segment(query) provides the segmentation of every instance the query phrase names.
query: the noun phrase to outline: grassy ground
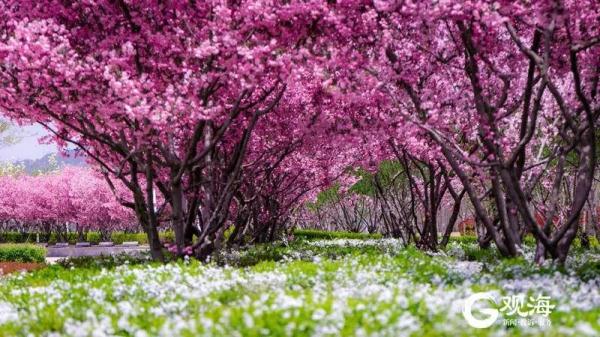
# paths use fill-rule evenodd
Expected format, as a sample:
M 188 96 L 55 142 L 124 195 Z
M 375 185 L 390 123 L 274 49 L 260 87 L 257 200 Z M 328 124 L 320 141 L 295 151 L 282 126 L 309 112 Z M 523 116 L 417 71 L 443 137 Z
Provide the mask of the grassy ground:
M 493 250 L 479 250 L 471 240 L 454 241 L 446 251 L 429 255 L 410 247 L 402 247 L 398 241 L 385 239 L 335 239 L 295 242 L 289 245 L 268 245 L 222 254 L 206 266 L 193 261 L 159 265 L 135 258 L 78 259 L 31 273 L 6 277 L 0 281 L 0 336 L 212 336 L 517 336 L 521 335 L 568 336 L 600 336 L 600 256 L 598 250 L 586 251 L 577 248 L 564 269 L 549 265 L 540 268 L 529 263 L 530 249 L 519 259 L 499 259 Z M 467 324 L 461 312 L 466 297 L 484 290 L 499 298 L 506 296 L 549 296 L 553 310 L 548 316 L 551 326 L 504 326 L 502 318 L 515 318 L 505 312 L 489 329 L 474 329 Z M 546 318 L 536 314 L 533 318 Z

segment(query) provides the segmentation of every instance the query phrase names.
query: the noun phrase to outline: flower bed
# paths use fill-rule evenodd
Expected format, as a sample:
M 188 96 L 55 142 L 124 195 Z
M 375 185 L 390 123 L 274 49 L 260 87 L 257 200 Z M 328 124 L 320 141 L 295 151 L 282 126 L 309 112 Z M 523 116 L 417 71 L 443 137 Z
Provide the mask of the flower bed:
M 20 272 L 37 270 L 42 268 L 46 265 L 42 263 L 32 263 L 12 262 L 0 262 L 0 276 L 5 275 L 16 272 Z
M 562 272 L 552 267 L 533 270 L 527 262 L 509 260 L 493 264 L 474 261 L 462 261 L 441 252 L 430 256 L 409 247 L 392 253 L 374 250 L 363 253 L 365 245 L 389 247 L 393 240 L 372 240 L 367 243 L 356 241 L 335 241 L 332 245 L 359 246 L 356 251 L 346 251 L 332 259 L 326 247 L 303 256 L 299 246 L 290 248 L 280 262 L 264 261 L 247 268 L 199 264 L 195 262 L 131 265 L 128 261 L 113 269 L 61 267 L 55 266 L 27 275 L 9 276 L 0 282 L 0 329 L 3 335 L 92 336 L 357 336 L 488 336 L 538 335 L 560 336 L 573 334 L 595 336 L 600 332 L 600 282 L 598 278 L 582 279 L 575 271 L 577 267 L 598 259 L 597 255 L 586 255 L 572 261 L 571 272 Z M 460 311 L 466 298 L 475 292 L 488 291 L 499 296 L 521 294 L 550 296 L 554 309 L 548 317 L 553 325 L 509 328 L 497 323 L 486 329 L 474 329 L 466 322 Z M 324 242 L 310 242 L 313 247 L 326 246 Z M 290 252 L 297 252 L 303 260 L 294 259 Z

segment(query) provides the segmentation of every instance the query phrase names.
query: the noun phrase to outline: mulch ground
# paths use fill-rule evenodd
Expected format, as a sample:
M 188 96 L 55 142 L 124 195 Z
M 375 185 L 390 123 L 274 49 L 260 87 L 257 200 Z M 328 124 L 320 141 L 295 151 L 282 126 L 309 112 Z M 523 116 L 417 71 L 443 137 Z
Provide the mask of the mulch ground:
M 6 275 L 10 273 L 22 271 L 30 271 L 40 269 L 46 265 L 42 263 L 32 263 L 10 262 L 0 262 L 0 275 Z

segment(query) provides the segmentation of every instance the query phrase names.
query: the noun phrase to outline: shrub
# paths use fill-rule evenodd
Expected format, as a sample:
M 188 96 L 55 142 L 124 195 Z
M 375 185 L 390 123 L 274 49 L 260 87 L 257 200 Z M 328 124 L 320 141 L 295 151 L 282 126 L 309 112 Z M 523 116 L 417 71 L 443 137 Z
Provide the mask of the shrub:
M 97 244 L 102 241 L 101 238 L 101 233 L 99 232 L 88 232 L 86 235 L 86 241 L 91 243 L 92 244 Z
M 70 244 L 74 244 L 78 242 L 78 233 L 74 232 L 70 232 L 68 233 L 62 233 L 60 236 L 56 233 L 51 233 L 49 238 L 46 242 L 50 245 L 53 245 L 59 242 L 65 242 L 65 235 L 66 237 L 66 241 Z
M 145 233 L 131 233 L 117 232 L 113 232 L 111 235 L 111 241 L 116 244 L 122 244 L 123 242 L 132 241 L 136 241 L 141 244 L 147 244 L 148 242 L 147 237 Z
M 490 248 L 481 248 L 475 244 L 463 244 L 463 248 L 465 253 L 465 259 L 468 261 L 476 261 L 489 263 L 493 263 L 499 259 L 499 255 L 496 249 Z
M 35 243 L 37 238 L 36 233 L 28 233 L 14 232 L 0 232 L 0 242 L 5 243 Z M 40 242 L 43 238 L 40 234 Z
M 49 234 L 32 232 L 28 233 L 12 232 L 0 232 L 0 243 L 36 243 L 39 235 L 39 242 L 53 245 L 59 242 L 64 242 L 65 235 L 68 243 L 73 244 L 79 241 L 78 233 L 75 232 L 65 233 L 60 236 L 56 233 Z M 121 244 L 126 241 L 136 241 L 142 244 L 147 244 L 147 238 L 145 233 L 127 233 L 118 231 L 110 234 L 110 240 L 117 244 Z M 90 231 L 85 234 L 85 238 L 84 240 L 93 244 L 97 244 L 103 241 L 101 232 L 96 231 Z M 162 242 L 170 243 L 175 241 L 174 232 L 171 230 L 158 233 Z
M 133 233 L 115 232 L 111 234 L 111 239 L 113 243 L 117 244 L 121 244 L 128 241 L 136 241 L 141 244 L 148 244 L 148 239 L 146 233 Z M 166 243 L 171 243 L 175 241 L 175 236 L 173 231 L 165 231 L 163 232 L 159 232 L 159 237 L 161 242 Z
M 0 243 L 34 243 L 38 242 L 38 238 L 40 243 L 46 243 L 53 245 L 59 242 L 65 242 L 65 235 L 67 243 L 74 244 L 78 241 L 78 233 L 74 232 L 67 233 L 63 233 L 59 236 L 58 234 L 54 232 L 49 234 L 45 233 L 33 232 L 0 232 Z M 89 234 L 95 240 L 96 235 L 101 235 L 97 232 L 89 232 L 86 240 L 89 240 Z
M 46 249 L 42 247 L 36 245 L 30 244 L 4 244 L 0 246 L 0 262 L 36 262 L 41 263 L 45 261 Z
M 450 237 L 450 241 L 452 241 L 456 242 L 460 244 L 478 244 L 477 237 L 473 235 L 463 235 L 459 236 L 454 236 Z
M 529 246 L 533 247 L 536 245 L 536 241 L 535 237 L 531 234 L 528 234 L 523 237 L 523 243 L 525 246 Z
M 600 279 L 600 261 L 595 260 L 591 260 L 586 262 L 577 268 L 575 272 L 582 280 L 587 281 L 592 280 L 596 280 Z
M 162 243 L 174 243 L 175 241 L 175 236 L 174 231 L 170 230 L 169 231 L 161 232 L 159 233 L 159 237 Z
M 307 229 L 305 230 L 295 230 L 294 233 L 295 238 L 303 240 L 308 240 L 347 239 L 378 239 L 382 237 L 382 235 L 378 233 L 374 234 L 364 233 L 347 232 L 337 231 L 327 231 Z

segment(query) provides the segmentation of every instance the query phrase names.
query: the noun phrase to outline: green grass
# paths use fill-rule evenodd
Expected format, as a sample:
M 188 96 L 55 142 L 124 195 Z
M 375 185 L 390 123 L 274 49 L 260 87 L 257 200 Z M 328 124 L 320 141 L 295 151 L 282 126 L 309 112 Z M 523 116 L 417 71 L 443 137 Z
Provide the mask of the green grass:
M 300 229 L 293 232 L 296 239 L 306 240 L 310 240 L 347 239 L 378 239 L 382 237 L 382 235 L 378 233 L 373 234 L 365 233 L 359 233 L 339 231 L 327 231 L 307 229 Z

